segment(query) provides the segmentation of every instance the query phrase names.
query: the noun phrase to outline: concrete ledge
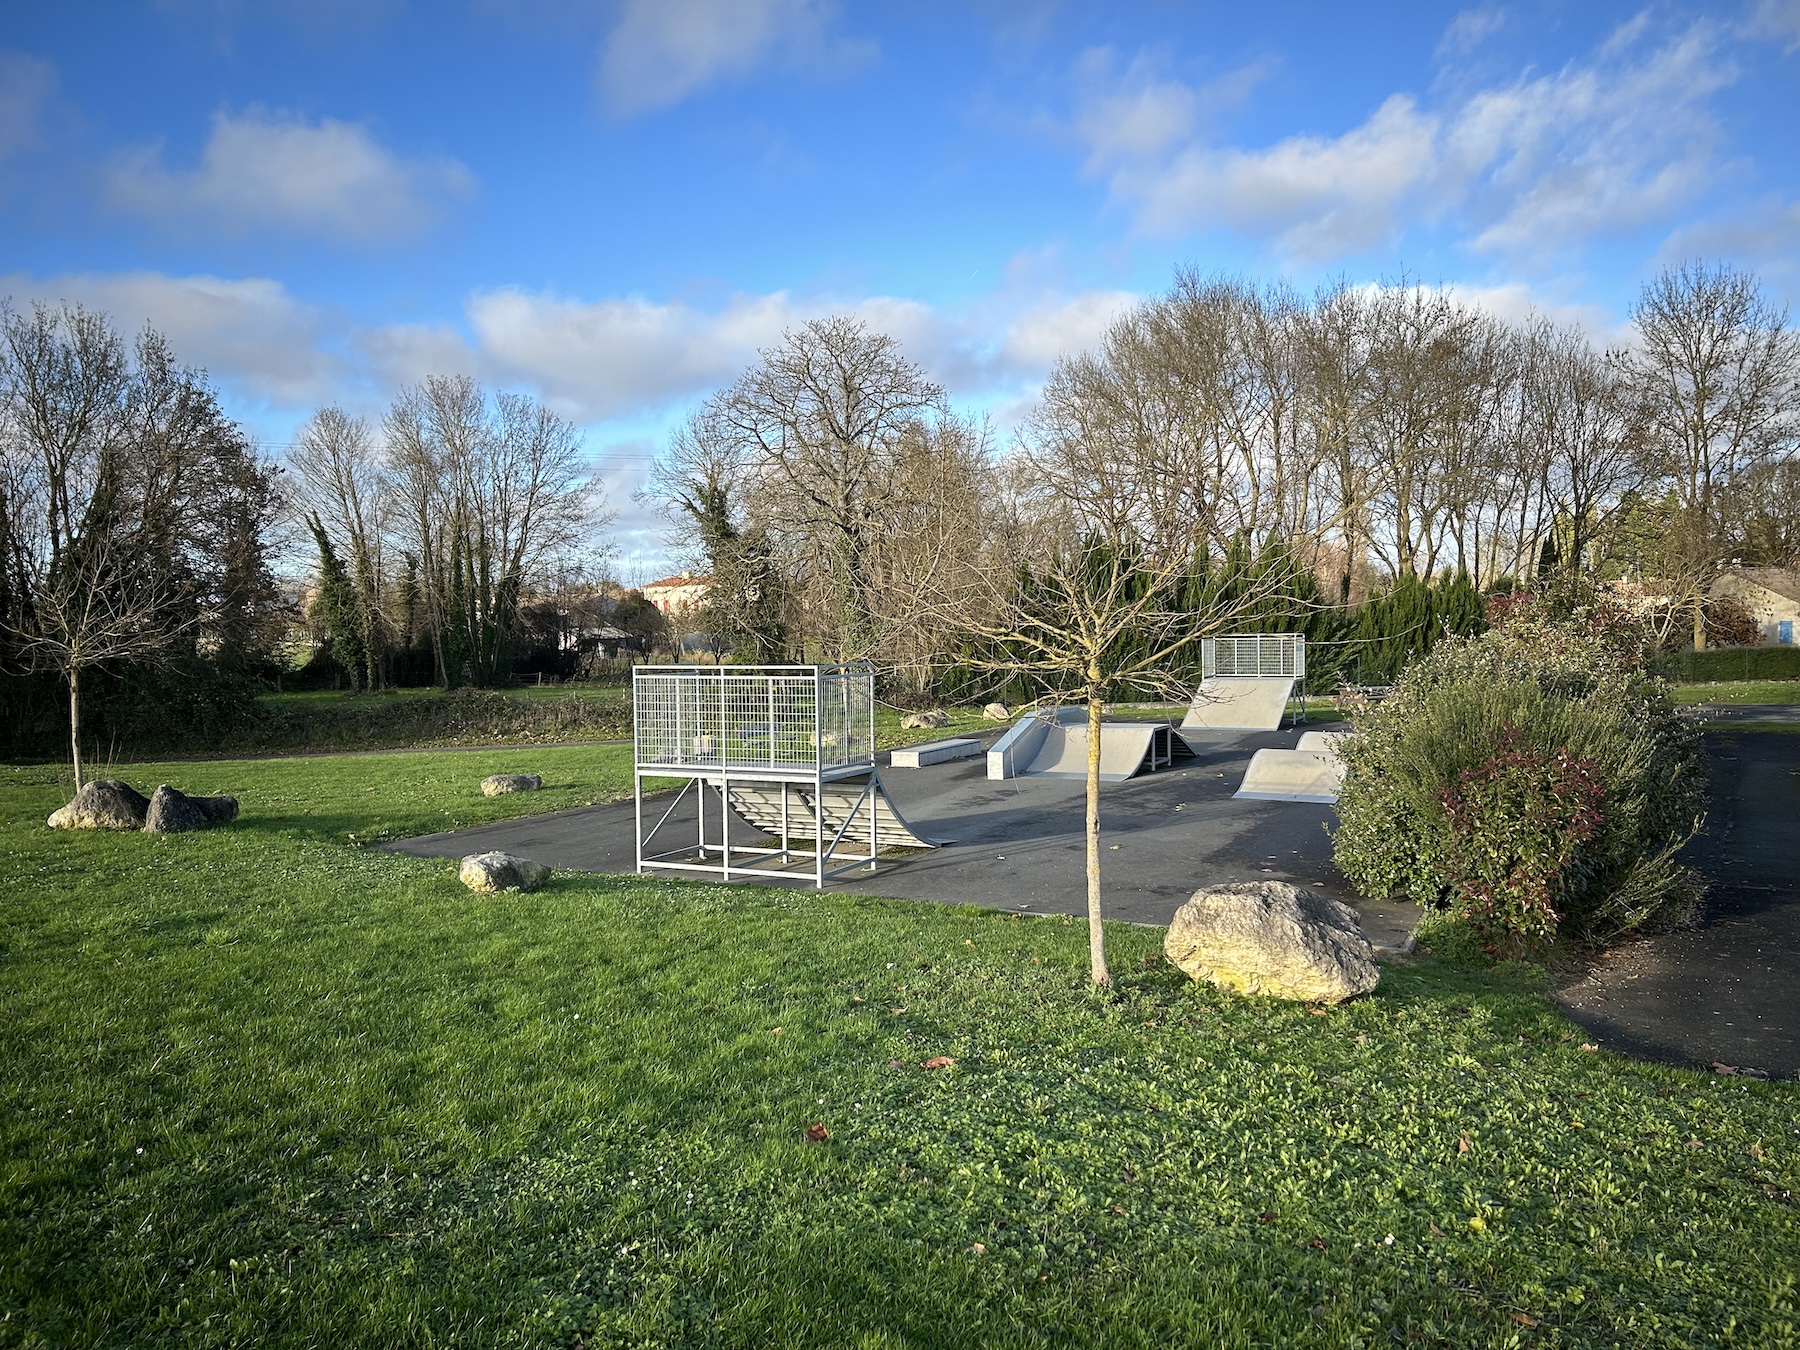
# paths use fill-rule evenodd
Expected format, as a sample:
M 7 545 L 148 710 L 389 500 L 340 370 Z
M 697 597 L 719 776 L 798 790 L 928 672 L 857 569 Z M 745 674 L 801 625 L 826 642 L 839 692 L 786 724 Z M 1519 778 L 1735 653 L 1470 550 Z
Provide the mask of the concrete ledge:
M 980 738 L 952 738 L 893 750 L 890 763 L 894 767 L 920 768 L 939 763 L 978 756 L 983 753 Z

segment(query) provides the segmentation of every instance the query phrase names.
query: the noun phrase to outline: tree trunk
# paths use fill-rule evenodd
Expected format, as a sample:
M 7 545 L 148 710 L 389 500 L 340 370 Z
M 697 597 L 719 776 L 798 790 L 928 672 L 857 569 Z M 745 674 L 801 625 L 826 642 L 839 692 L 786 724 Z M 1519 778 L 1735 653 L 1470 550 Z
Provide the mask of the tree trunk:
M 1706 636 L 1704 599 L 1697 598 L 1695 602 L 1693 626 L 1694 650 L 1701 651 L 1706 650 Z
M 1091 978 L 1096 985 L 1110 986 L 1111 979 L 1105 956 L 1100 884 L 1100 782 L 1102 701 L 1098 691 L 1091 689 L 1088 695 L 1088 756 L 1086 786 L 1086 841 L 1087 901 Z
M 75 790 L 78 794 L 83 786 L 83 773 L 79 747 L 80 724 L 79 703 L 79 668 L 71 667 L 69 674 L 69 691 L 70 741 Z

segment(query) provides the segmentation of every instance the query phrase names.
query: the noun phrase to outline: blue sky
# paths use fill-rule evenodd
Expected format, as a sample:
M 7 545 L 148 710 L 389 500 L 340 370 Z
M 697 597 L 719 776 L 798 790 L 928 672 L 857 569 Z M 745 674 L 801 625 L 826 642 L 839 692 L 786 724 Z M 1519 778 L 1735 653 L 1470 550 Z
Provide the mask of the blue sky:
M 642 578 L 672 556 L 658 526 L 629 496 L 672 421 L 797 321 L 846 309 L 889 331 L 968 408 L 1015 421 L 1058 354 L 1089 344 L 1115 313 L 1186 265 L 1313 285 L 1406 277 L 1449 286 L 1508 315 L 1536 308 L 1615 337 L 1641 282 L 1662 264 L 1704 254 L 1754 267 L 1780 302 L 1800 289 L 1800 0 L 1708 4 L 1270 5 L 830 4 L 823 0 L 473 0 L 423 5 L 390 0 L 164 0 L 147 5 L 0 5 L 0 294 L 100 305 L 129 327 L 151 320 L 218 378 L 232 408 L 272 450 L 320 403 L 377 412 L 400 384 L 450 370 L 537 392 L 584 426 L 615 506 L 622 573 Z

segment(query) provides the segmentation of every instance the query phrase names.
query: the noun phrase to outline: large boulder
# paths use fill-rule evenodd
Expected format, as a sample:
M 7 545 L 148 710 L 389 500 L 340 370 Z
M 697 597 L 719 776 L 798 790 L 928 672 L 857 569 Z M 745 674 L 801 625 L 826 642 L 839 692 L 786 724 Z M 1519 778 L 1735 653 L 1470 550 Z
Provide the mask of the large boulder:
M 143 827 L 151 801 L 122 781 L 100 779 L 87 782 L 69 803 L 52 814 L 47 823 L 51 828 L 82 829 L 137 830 Z
M 983 707 L 982 715 L 985 720 L 1001 722 L 1009 721 L 1012 715 L 1006 704 L 998 702 L 991 702 Z
M 460 862 L 459 879 L 469 889 L 480 894 L 493 894 L 508 890 L 533 891 L 543 885 L 552 874 L 549 867 L 518 856 L 498 851 L 464 857 Z
M 484 796 L 491 797 L 527 791 L 534 791 L 542 788 L 542 779 L 539 775 L 516 774 L 497 774 L 484 778 L 480 786 Z
M 158 786 L 149 803 L 144 826 L 148 832 L 171 833 L 200 829 L 218 823 L 228 823 L 236 818 L 238 811 L 237 799 L 229 796 L 211 797 L 191 797 L 166 784 Z
M 937 729 L 949 725 L 950 719 L 947 713 L 940 709 L 934 709 L 904 715 L 901 724 L 904 729 Z
M 1313 1002 L 1336 1003 L 1374 990 L 1381 975 L 1353 909 L 1322 893 L 1278 880 L 1215 886 L 1199 890 L 1179 909 L 1166 934 L 1164 949 L 1169 960 L 1191 976 L 1233 991 Z

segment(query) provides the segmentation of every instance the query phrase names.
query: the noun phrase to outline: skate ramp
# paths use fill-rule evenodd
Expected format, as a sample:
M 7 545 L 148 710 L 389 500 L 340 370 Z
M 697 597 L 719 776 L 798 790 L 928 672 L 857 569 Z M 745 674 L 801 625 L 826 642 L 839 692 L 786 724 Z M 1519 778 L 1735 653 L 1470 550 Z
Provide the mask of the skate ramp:
M 929 840 L 913 830 L 891 803 L 877 774 L 824 782 L 818 789 L 827 837 L 867 844 L 870 839 L 870 795 L 873 799 L 880 847 L 936 848 L 944 841 Z M 780 837 L 783 830 L 783 785 L 779 783 L 732 781 L 727 790 L 731 808 L 743 821 L 773 837 Z M 786 828 L 788 837 L 810 840 L 814 831 L 814 784 L 810 783 L 786 786 Z
M 997 780 L 1028 775 L 1085 779 L 1088 767 L 1089 733 L 1086 710 L 1077 706 L 1038 710 L 1022 719 L 988 753 L 988 778 Z M 1144 771 L 1168 766 L 1175 754 L 1188 752 L 1166 723 L 1102 722 L 1101 730 L 1100 781 L 1123 782 Z
M 1195 695 L 1181 725 L 1183 731 L 1220 731 L 1279 730 L 1296 682 L 1294 678 L 1268 677 L 1206 677 Z
M 1313 750 L 1335 753 L 1340 750 L 1344 743 L 1353 738 L 1354 733 L 1347 731 L 1309 731 L 1302 734 L 1296 748 L 1300 750 Z
M 1335 804 L 1344 774 L 1344 764 L 1334 751 L 1303 749 L 1290 750 L 1264 749 L 1254 753 L 1235 797 L 1241 799 Z

